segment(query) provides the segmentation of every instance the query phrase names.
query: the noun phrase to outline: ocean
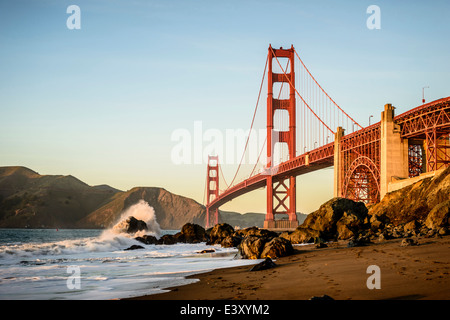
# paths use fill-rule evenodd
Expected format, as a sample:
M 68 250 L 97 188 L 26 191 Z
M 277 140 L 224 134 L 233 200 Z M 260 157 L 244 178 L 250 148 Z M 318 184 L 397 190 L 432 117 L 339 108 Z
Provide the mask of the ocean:
M 0 300 L 23 300 L 27 299 L 40 300 L 66 299 L 73 300 L 94 300 L 117 299 L 165 292 L 166 288 L 195 282 L 197 279 L 186 279 L 187 276 L 220 268 L 256 264 L 258 260 L 235 259 L 237 248 L 223 248 L 219 245 L 210 246 L 205 243 L 188 244 L 182 243 L 171 245 L 145 245 L 134 239 L 138 234 L 128 234 L 116 229 L 112 228 L 107 230 L 69 229 L 0 229 Z M 144 219 L 152 228 L 144 233 L 159 237 L 165 234 L 174 234 L 179 230 L 161 230 L 155 219 L 153 208 L 144 203 L 140 203 L 134 206 L 133 216 Z M 142 245 L 144 249 L 124 250 L 133 245 Z M 198 253 L 206 249 L 215 249 L 212 253 Z M 122 215 L 122 219 L 130 214 L 129 210 Z

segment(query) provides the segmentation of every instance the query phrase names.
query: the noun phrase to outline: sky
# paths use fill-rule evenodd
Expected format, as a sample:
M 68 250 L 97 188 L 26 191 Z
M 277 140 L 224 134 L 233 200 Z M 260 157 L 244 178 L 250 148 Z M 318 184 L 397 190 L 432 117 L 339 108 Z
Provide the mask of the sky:
M 313 75 L 332 98 L 361 125 L 379 121 L 384 104 L 393 103 L 398 114 L 421 104 L 423 86 L 427 102 L 450 95 L 450 49 L 448 16 L 450 9 L 449 1 L 241 1 L 210 1 L 44 0 L 0 0 L 0 166 L 25 166 L 41 174 L 73 175 L 90 185 L 106 184 L 125 191 L 137 186 L 155 186 L 204 202 L 206 163 L 175 164 L 171 156 L 175 143 L 172 138 L 173 131 L 181 129 L 194 134 L 195 123 L 201 121 L 203 130 L 249 129 L 269 46 L 288 47 L 293 45 Z M 309 213 L 333 196 L 333 169 L 324 170 L 297 177 L 297 211 Z M 221 209 L 242 212 L 265 212 L 265 190 L 258 190 L 224 205 Z M 368 29 L 367 20 L 372 16 L 366 10 L 371 4 L 380 7 L 380 29 Z M 80 10 L 80 29 L 69 28 L 73 13 L 66 8 L 76 4 Z M 224 175 L 229 182 L 238 164 L 223 166 Z

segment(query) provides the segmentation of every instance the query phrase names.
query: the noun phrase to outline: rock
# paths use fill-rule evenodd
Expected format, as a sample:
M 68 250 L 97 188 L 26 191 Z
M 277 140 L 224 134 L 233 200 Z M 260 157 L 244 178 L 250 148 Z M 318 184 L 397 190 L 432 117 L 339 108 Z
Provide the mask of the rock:
M 181 233 L 176 236 L 178 242 L 190 243 L 194 243 L 205 242 L 207 241 L 205 229 L 199 225 L 198 224 L 186 223 L 182 228 L 180 232 Z
M 259 259 L 262 251 L 263 251 L 265 244 L 267 241 L 267 239 L 263 237 L 251 236 L 247 236 L 247 237 L 243 239 L 241 243 L 238 246 L 239 253 L 242 258 L 245 259 Z
M 316 237 L 320 237 L 322 236 L 322 232 L 309 228 L 307 228 L 300 226 L 290 233 L 284 233 L 280 236 L 288 240 L 293 244 L 306 243 L 312 243 Z
M 415 220 L 413 220 L 407 223 L 403 226 L 403 230 L 404 232 L 411 231 L 416 231 L 420 229 L 421 225 L 420 223 Z
M 449 234 L 447 233 L 449 233 L 449 229 L 446 227 L 441 227 L 440 229 L 439 227 L 438 234 L 442 236 Z
M 138 232 L 138 231 L 147 230 L 147 225 L 144 221 L 136 219 L 135 217 L 131 216 L 124 220 L 123 220 L 114 226 L 113 229 L 117 232 L 122 233 L 120 232 L 125 232 L 131 234 Z
M 156 237 L 149 235 L 145 235 L 143 236 L 137 237 L 134 239 L 148 245 L 149 244 L 156 244 L 158 243 L 158 239 Z
M 338 227 L 342 233 L 342 237 L 346 237 L 352 234 L 352 237 L 363 225 L 367 217 L 368 210 L 363 202 L 356 202 L 348 199 L 336 197 L 321 205 L 318 210 L 308 215 L 304 222 L 298 229 L 315 230 L 320 232 L 322 238 L 329 240 L 333 240 L 339 235 L 337 231 Z
M 243 238 L 239 236 L 233 235 L 229 235 L 231 236 L 227 236 L 226 238 L 222 240 L 221 245 L 221 246 L 225 248 L 236 247 L 240 244 Z
M 370 242 L 369 238 L 361 237 L 359 238 L 354 238 L 349 241 L 347 245 L 347 247 L 356 247 L 365 246 L 369 244 Z
M 277 232 L 270 231 L 266 229 L 262 229 L 255 227 L 244 228 L 246 229 L 237 230 L 234 234 L 243 238 L 250 235 L 254 236 L 270 238 L 274 238 L 278 236 Z
M 418 241 L 414 239 L 410 238 L 406 238 L 402 240 L 401 245 L 402 246 L 409 246 L 418 245 Z
M 324 239 L 320 238 L 321 237 L 317 237 L 314 239 L 314 243 L 316 246 L 314 247 L 319 248 L 325 248 L 329 246 L 325 243 Z
M 333 298 L 327 295 L 323 295 L 321 296 L 314 296 L 309 299 L 310 300 L 334 300 Z
M 286 256 L 291 254 L 295 251 L 294 250 L 290 241 L 286 240 L 285 238 L 277 237 L 276 237 L 265 243 L 263 251 L 261 253 L 260 258 L 276 258 Z
M 450 223 L 450 200 L 447 200 L 435 206 L 429 213 L 425 221 L 425 225 L 430 229 L 434 229 L 449 225 Z
M 167 235 L 163 235 L 158 241 L 158 244 L 167 244 L 169 245 L 177 243 L 177 242 L 176 238 L 172 235 L 166 234 Z
M 259 271 L 268 269 L 276 267 L 276 264 L 268 257 L 262 262 L 258 264 L 257 264 L 250 269 L 250 271 Z
M 196 252 L 200 254 L 207 253 L 212 253 L 216 251 L 213 249 L 206 249 L 204 250 L 203 250 L 199 252 Z
M 432 210 L 436 210 L 436 205 L 448 206 L 450 185 L 450 167 L 439 172 L 433 177 L 426 178 L 404 188 L 386 194 L 380 202 L 372 206 L 369 211 L 369 215 L 375 215 L 386 216 L 390 221 L 396 225 L 406 223 L 412 220 L 421 221 L 426 221 Z M 430 223 L 429 228 L 436 228 L 437 226 L 432 221 L 431 216 L 427 223 Z M 441 204 L 447 201 L 446 205 Z
M 139 245 L 133 245 L 128 248 L 123 250 L 131 250 L 144 249 L 144 247 Z
M 365 222 L 367 218 L 367 214 L 360 213 L 356 214 L 352 211 L 353 212 L 344 212 L 341 218 L 337 221 L 336 225 L 338 237 L 338 239 L 345 240 L 357 235 L 360 231 L 360 230 L 364 229 Z
M 210 240 L 206 243 L 208 244 L 220 244 L 225 238 L 234 234 L 234 230 L 232 226 L 228 224 L 224 223 L 220 224 L 217 224 L 210 230 L 209 235 Z

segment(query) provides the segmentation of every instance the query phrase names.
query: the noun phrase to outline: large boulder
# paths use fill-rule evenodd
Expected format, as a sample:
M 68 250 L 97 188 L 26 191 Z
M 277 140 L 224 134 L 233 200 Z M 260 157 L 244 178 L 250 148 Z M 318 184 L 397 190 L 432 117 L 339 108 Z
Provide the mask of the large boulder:
M 205 242 L 207 241 L 205 229 L 201 226 L 197 224 L 187 223 L 182 227 L 181 232 L 176 234 L 177 242 L 194 243 Z
M 151 235 L 142 235 L 144 236 L 139 236 L 134 239 L 145 244 L 156 244 L 158 243 L 158 239 L 155 237 Z
M 221 243 L 221 246 L 225 248 L 236 247 L 240 244 L 243 239 L 242 237 L 235 234 L 231 235 L 230 235 L 223 239 Z
M 206 244 L 210 244 L 212 245 L 217 244 L 221 244 L 224 239 L 234 234 L 234 228 L 230 225 L 226 223 L 221 223 L 223 224 L 216 224 L 209 232 L 209 242 Z
M 348 199 L 336 197 L 330 200 L 325 203 L 316 211 L 308 215 L 303 224 L 298 227 L 293 232 L 281 235 L 293 243 L 305 243 L 312 242 L 315 238 L 319 237 L 325 240 L 335 240 L 336 238 L 347 239 L 354 237 L 363 228 L 368 224 L 368 210 L 363 202 L 356 202 Z
M 118 233 L 127 233 L 132 234 L 138 232 L 138 231 L 147 230 L 147 225 L 144 221 L 136 219 L 135 217 L 131 216 L 126 219 L 121 221 L 114 226 L 113 230 Z
M 261 253 L 260 258 L 272 258 L 272 259 L 286 256 L 292 254 L 294 251 L 293 247 L 290 241 L 284 238 L 280 237 L 276 237 L 274 238 L 268 242 L 266 242 L 263 250 Z
M 268 239 L 264 237 L 252 236 L 252 235 L 243 239 L 242 241 L 238 246 L 239 253 L 242 258 L 245 259 L 259 259 L 261 254 Z

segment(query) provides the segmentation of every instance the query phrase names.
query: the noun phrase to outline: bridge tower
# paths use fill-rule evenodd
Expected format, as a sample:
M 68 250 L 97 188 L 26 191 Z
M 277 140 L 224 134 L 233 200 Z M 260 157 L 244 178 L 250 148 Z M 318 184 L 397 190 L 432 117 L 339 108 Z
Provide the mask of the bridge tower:
M 294 60 L 295 51 L 293 46 L 289 49 L 273 49 L 270 44 L 268 51 L 268 85 L 267 108 L 267 172 L 269 172 L 267 178 L 267 208 L 266 217 L 264 223 L 264 228 L 273 229 L 289 229 L 296 228 L 298 224 L 296 213 L 296 176 L 291 176 L 274 179 L 272 170 L 274 155 L 274 148 L 276 143 L 286 143 L 289 151 L 289 159 L 295 158 L 296 154 L 296 110 L 295 87 Z M 289 121 L 289 127 L 287 131 L 282 131 L 274 127 L 274 117 L 277 110 L 288 113 Z M 273 86 L 277 81 L 289 86 L 289 99 L 278 99 L 273 97 Z M 283 73 L 273 73 L 273 58 L 285 58 L 289 59 L 290 71 Z M 288 220 L 275 218 L 282 215 L 288 215 Z
M 212 227 L 218 223 L 218 208 L 216 209 L 210 210 L 209 205 L 211 201 L 211 196 L 214 196 L 214 199 L 219 196 L 219 165 L 218 156 L 208 156 L 207 175 L 207 197 L 206 204 L 207 202 L 206 209 L 206 228 Z

